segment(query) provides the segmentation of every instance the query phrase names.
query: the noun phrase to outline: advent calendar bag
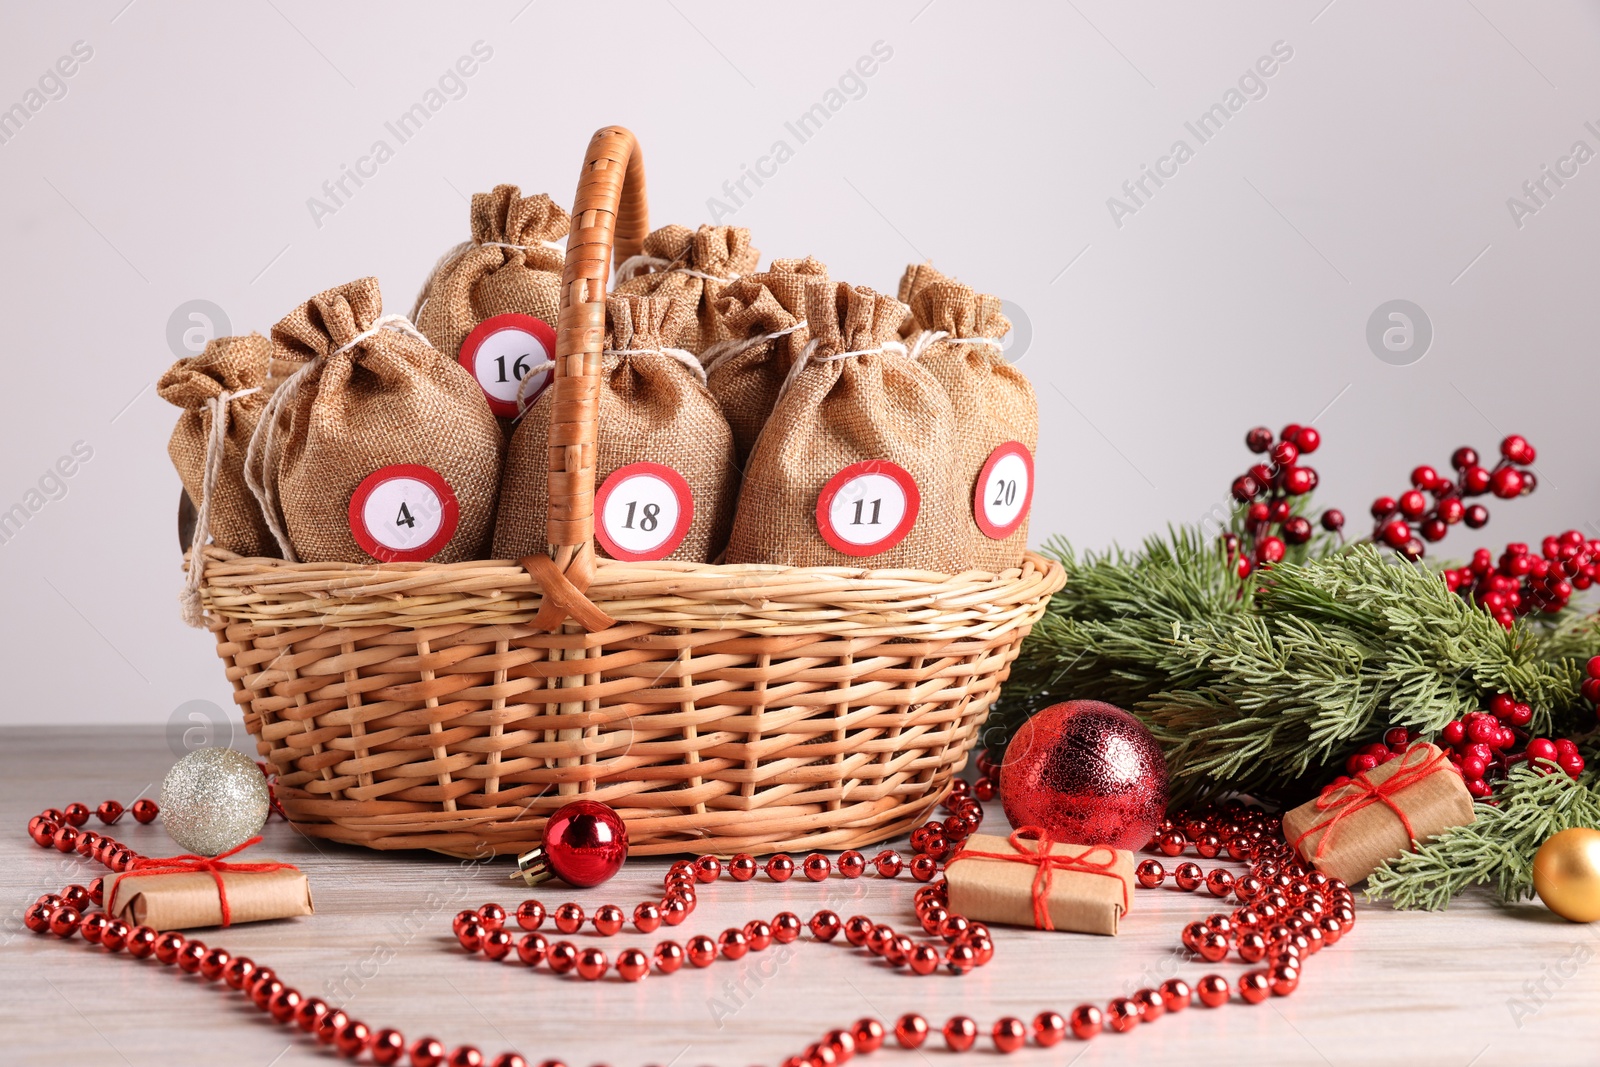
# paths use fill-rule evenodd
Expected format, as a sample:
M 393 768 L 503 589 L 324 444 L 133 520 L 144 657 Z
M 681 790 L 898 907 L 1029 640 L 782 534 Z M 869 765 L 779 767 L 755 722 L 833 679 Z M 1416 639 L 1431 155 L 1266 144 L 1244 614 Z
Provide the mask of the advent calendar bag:
M 1025 552 L 1034 481 L 1034 458 L 1038 435 L 1037 401 L 1030 381 L 1004 358 L 1000 339 L 1011 329 L 997 297 L 976 292 L 964 284 L 946 278 L 916 289 L 910 301 L 914 319 L 921 328 L 912 345 L 912 357 L 929 370 L 950 398 L 957 427 L 957 462 L 966 498 L 962 527 L 965 532 L 965 566 L 996 573 L 1019 565 Z
M 641 254 L 624 261 L 617 269 L 616 292 L 626 294 L 674 296 L 687 300 L 692 310 L 691 324 L 686 328 L 677 345 L 698 355 L 711 344 L 727 336 L 719 326 L 716 303 L 727 285 L 756 270 L 760 254 L 750 243 L 749 230 L 739 227 L 702 225 L 697 231 L 680 225 L 668 225 L 650 233 L 643 242 Z
M 739 484 L 730 429 L 705 384 L 705 375 L 697 358 L 674 343 L 693 328 L 693 304 L 686 298 L 613 294 L 607 300 L 607 331 L 598 386 L 597 411 L 595 538 L 602 555 L 629 561 L 674 560 L 710 562 L 725 546 Z M 545 550 L 548 506 L 549 430 L 554 393 L 543 395 L 519 424 L 507 455 L 494 542 L 494 558 L 521 558 Z
M 767 271 L 740 279 L 727 286 L 718 302 L 720 332 L 728 336 L 702 352 L 710 391 L 718 401 L 732 431 L 737 462 L 744 464 L 770 413 L 789 370 L 811 338 L 805 320 L 805 286 L 809 281 L 827 280 L 827 267 L 812 257 L 801 260 L 775 260 Z
M 946 392 L 926 369 L 911 361 L 897 335 L 905 310 L 898 300 L 847 284 L 813 281 L 806 288 L 806 317 L 812 339 L 796 361 L 748 461 L 726 562 L 911 569 L 955 573 L 963 558 L 955 425 Z
M 271 330 L 277 358 L 301 365 L 273 391 L 251 443 L 245 473 L 286 559 L 294 562 L 455 561 L 483 558 L 491 530 L 502 446 L 501 433 L 473 377 L 434 348 L 403 316 L 383 316 L 377 280 L 368 277 L 318 294 L 284 318 Z
M 199 518 L 205 519 L 196 529 L 196 546 L 203 545 L 207 534 L 216 546 L 244 556 L 277 556 L 279 547 L 243 477 L 243 465 L 250 440 L 268 397 L 265 390 L 272 344 L 266 336 L 253 335 L 215 338 L 198 355 L 178 360 L 158 381 L 159 396 L 183 410 L 170 438 L 168 452 Z
M 499 185 L 490 193 L 475 194 L 471 204 L 471 239 L 442 256 L 413 308 L 412 320 L 434 347 L 472 373 L 508 434 L 511 420 L 530 405 L 551 379 L 564 252 L 560 239 L 569 233 L 570 216 L 545 193 L 523 198 L 515 185 Z

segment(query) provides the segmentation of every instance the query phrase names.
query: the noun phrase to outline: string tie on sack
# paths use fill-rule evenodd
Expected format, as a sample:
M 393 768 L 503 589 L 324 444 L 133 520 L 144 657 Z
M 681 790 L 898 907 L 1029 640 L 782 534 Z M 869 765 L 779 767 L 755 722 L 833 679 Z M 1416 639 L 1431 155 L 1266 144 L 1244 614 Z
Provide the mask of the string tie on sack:
M 678 261 L 644 254 L 640 254 L 628 258 L 617 266 L 614 277 L 614 285 L 619 285 L 645 273 L 674 273 L 709 281 L 728 283 L 738 280 L 742 275 L 735 273 L 725 276 L 721 276 L 699 271 L 683 266 L 674 266 Z
M 920 360 L 933 345 L 943 341 L 953 344 L 974 344 L 989 345 L 1003 351 L 1004 342 L 1000 338 L 980 337 L 952 338 L 948 331 L 938 330 L 924 330 L 916 338 L 910 350 L 909 358 L 915 361 Z
M 565 254 L 566 248 L 564 242 L 542 239 L 535 244 L 527 245 L 504 242 L 467 240 L 452 247 L 437 260 L 419 292 L 409 317 L 414 322 L 419 319 L 438 278 L 464 256 L 476 248 L 485 247 L 496 247 L 526 252 L 547 249 Z
M 707 383 L 706 370 L 699 358 L 689 351 L 679 348 L 662 346 L 652 348 L 606 349 L 602 351 L 603 356 L 617 357 L 641 355 L 663 355 L 676 360 L 692 371 L 702 386 Z
M 823 343 L 821 338 L 813 338 L 806 346 L 799 357 L 791 366 L 777 394 L 780 399 L 798 378 L 801 372 L 812 363 L 830 363 L 860 356 L 890 353 L 904 356 L 908 353 L 906 346 L 900 341 L 886 341 L 876 347 L 847 351 L 819 357 L 816 353 Z
M 803 319 L 792 326 L 769 333 L 753 335 L 745 338 L 731 339 L 717 342 L 707 347 L 702 354 L 701 360 L 707 373 L 711 372 L 721 363 L 745 352 L 759 345 L 788 336 L 807 327 L 807 321 Z
M 203 569 L 202 550 L 210 535 L 209 524 L 216 483 L 220 475 L 232 401 L 260 392 L 260 386 L 232 392 L 224 390 L 218 396 L 207 398 L 204 403 L 211 419 L 210 430 L 207 439 L 202 479 L 201 498 L 197 505 L 194 529 L 191 540 L 189 562 L 184 586 L 180 596 L 182 619 L 188 626 L 205 628 L 200 590 Z

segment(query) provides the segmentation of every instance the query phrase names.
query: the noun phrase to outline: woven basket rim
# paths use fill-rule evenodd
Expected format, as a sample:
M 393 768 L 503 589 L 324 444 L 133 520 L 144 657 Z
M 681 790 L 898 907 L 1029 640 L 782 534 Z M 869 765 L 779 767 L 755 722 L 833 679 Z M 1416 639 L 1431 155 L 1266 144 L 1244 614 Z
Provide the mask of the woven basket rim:
M 600 560 L 586 595 L 619 623 L 640 623 L 693 630 L 736 630 L 752 634 L 924 638 L 991 637 L 1034 621 L 1043 601 L 1066 583 L 1061 563 L 1028 551 L 1020 567 L 995 574 L 976 570 L 954 575 L 923 571 L 666 562 L 646 563 Z M 538 582 L 516 561 L 492 560 L 451 563 L 290 563 L 281 559 L 242 557 L 213 546 L 206 548 L 202 590 L 206 611 L 219 623 L 253 623 L 275 627 L 360 627 L 378 625 L 417 629 L 443 625 L 522 625 L 531 622 L 543 601 Z

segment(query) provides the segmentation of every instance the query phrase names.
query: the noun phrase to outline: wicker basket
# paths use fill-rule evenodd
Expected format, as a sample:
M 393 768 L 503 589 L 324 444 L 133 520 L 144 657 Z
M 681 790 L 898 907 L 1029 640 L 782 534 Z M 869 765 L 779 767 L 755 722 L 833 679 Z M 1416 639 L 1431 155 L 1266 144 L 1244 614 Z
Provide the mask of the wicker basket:
M 963 764 L 1021 642 L 1065 577 L 1059 565 L 1029 553 L 1020 568 L 998 575 L 599 560 L 593 547 L 594 417 L 609 264 L 637 253 L 647 228 L 642 163 L 632 134 L 614 126 L 594 135 L 577 189 L 557 334 L 548 557 L 463 563 L 297 564 L 205 550 L 202 599 L 249 730 L 278 774 L 277 794 L 293 825 L 309 835 L 382 849 L 423 848 L 460 856 L 521 851 L 538 843 L 547 814 L 579 796 L 609 803 L 627 819 L 633 853 L 772 851 L 860 847 L 895 836 L 927 816 Z

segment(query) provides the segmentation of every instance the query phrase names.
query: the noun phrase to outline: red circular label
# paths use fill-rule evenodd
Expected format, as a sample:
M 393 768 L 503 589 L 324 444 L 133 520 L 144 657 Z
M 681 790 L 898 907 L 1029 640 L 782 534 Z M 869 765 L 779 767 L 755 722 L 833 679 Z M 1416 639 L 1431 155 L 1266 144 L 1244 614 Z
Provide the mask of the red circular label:
M 694 509 L 692 492 L 686 480 L 674 469 L 654 462 L 638 462 L 618 468 L 607 477 L 596 493 L 595 510 L 595 538 L 612 558 L 627 561 L 653 561 L 669 557 L 682 543 L 693 521 Z
M 1030 451 L 1021 442 L 1011 441 L 998 446 L 987 459 L 976 481 L 973 500 L 974 519 L 980 530 L 990 538 L 1002 541 L 1020 528 L 1029 513 L 1034 483 L 1034 462 Z
M 351 496 L 348 515 L 352 535 L 361 548 L 379 562 L 425 561 L 434 557 L 455 535 L 459 520 L 459 506 L 455 494 L 445 479 L 429 467 L 413 464 L 401 464 L 384 467 L 366 477 Z
M 842 553 L 859 557 L 877 555 L 892 548 L 903 540 L 914 526 L 920 507 L 920 493 L 913 477 L 897 464 L 882 459 L 852 463 L 832 477 L 821 492 L 816 509 L 818 531 L 827 543 Z
M 457 361 L 475 377 L 494 414 L 505 417 L 516 417 L 534 403 L 553 378 L 553 361 L 556 348 L 556 332 L 545 322 L 529 315 L 510 313 L 490 317 L 477 325 L 462 342 Z M 529 382 L 524 389 L 523 377 L 537 373 L 543 380 Z M 519 390 L 523 402 L 518 404 Z

